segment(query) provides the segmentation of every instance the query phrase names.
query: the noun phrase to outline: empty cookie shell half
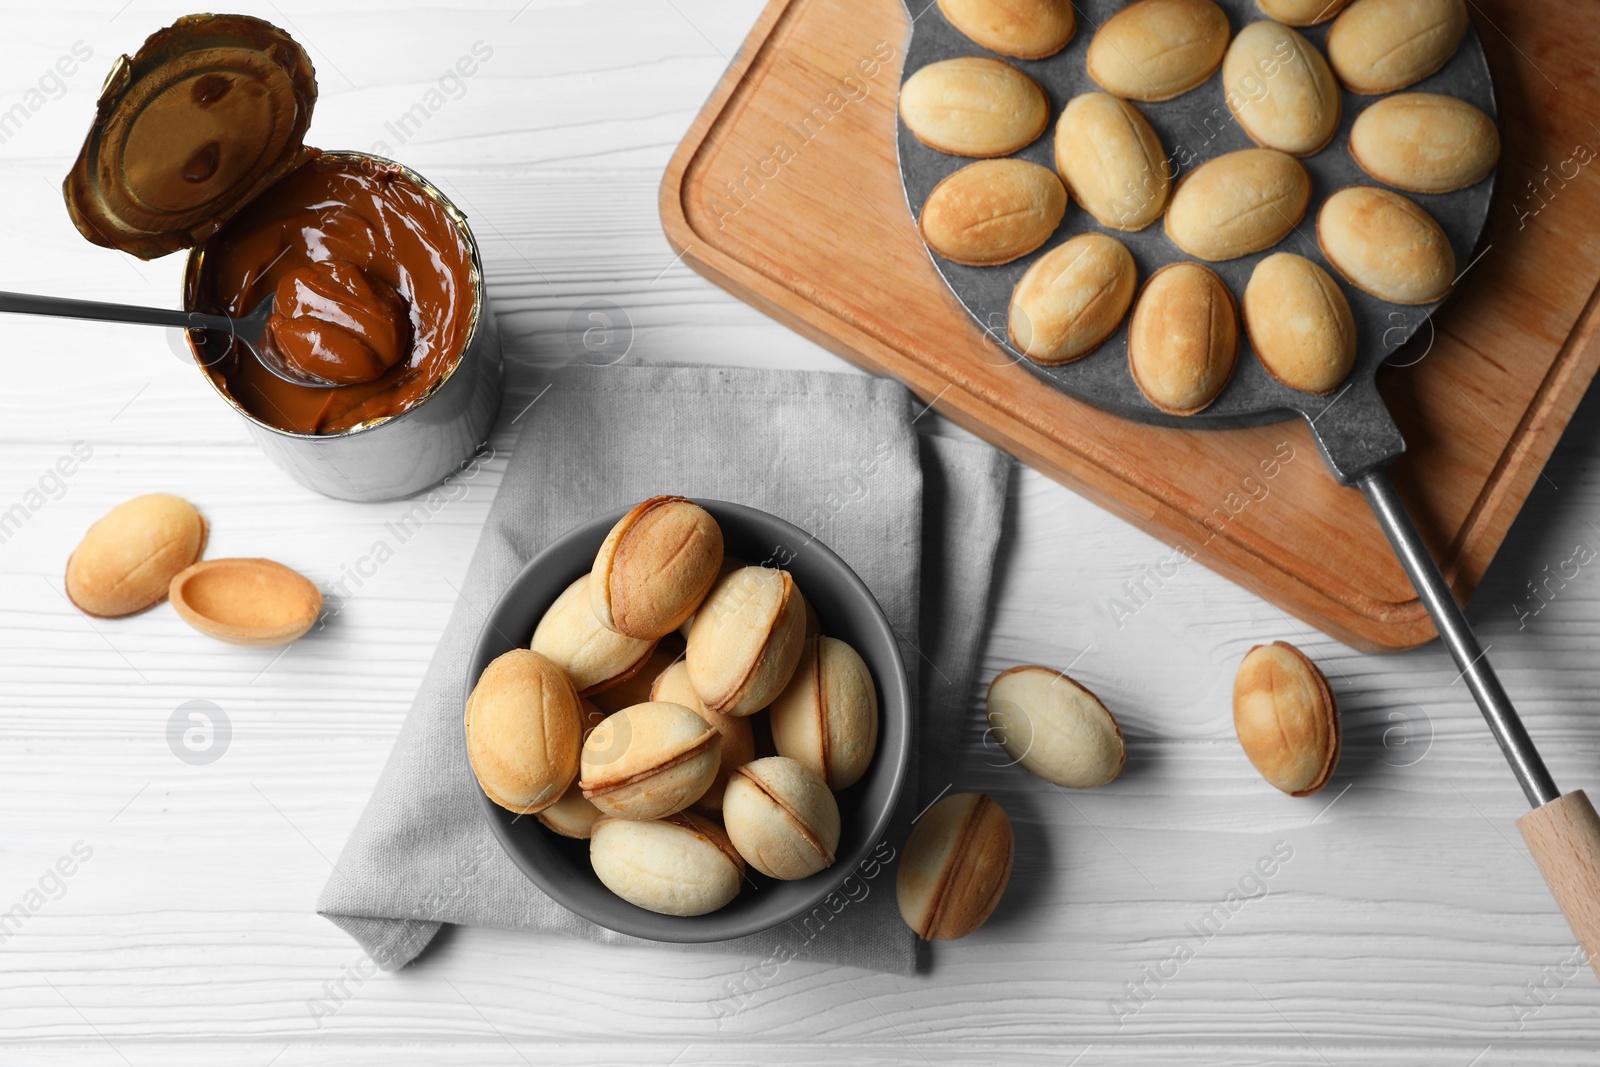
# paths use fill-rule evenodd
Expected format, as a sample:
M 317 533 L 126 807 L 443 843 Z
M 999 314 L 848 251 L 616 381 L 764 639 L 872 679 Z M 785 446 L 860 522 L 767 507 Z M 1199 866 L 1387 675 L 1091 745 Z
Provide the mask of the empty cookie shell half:
M 197 631 L 222 641 L 242 646 L 269 647 L 285 645 L 306 634 L 316 622 L 322 609 L 322 597 L 316 586 L 298 572 L 274 561 L 258 558 L 209 559 L 192 565 L 171 578 L 169 597 L 180 617 Z

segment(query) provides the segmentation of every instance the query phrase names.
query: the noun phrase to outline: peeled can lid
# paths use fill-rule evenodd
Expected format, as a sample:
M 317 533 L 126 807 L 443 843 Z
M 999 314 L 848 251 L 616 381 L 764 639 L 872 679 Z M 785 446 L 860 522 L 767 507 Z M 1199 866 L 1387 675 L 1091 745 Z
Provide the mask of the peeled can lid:
M 93 125 L 62 188 L 69 213 L 80 232 L 92 243 L 124 250 L 146 261 L 203 242 L 250 200 L 313 154 L 303 143 L 316 98 L 315 74 L 306 52 L 284 32 L 266 21 L 247 16 L 202 14 L 184 17 L 149 37 L 134 56 L 119 56 L 102 88 Z

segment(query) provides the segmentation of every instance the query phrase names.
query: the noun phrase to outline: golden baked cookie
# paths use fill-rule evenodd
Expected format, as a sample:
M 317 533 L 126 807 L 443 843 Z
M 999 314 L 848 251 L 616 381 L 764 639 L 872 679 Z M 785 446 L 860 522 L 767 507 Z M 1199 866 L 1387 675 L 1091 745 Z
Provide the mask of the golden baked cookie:
M 926 244 L 942 257 L 964 265 L 987 266 L 1007 263 L 1040 247 L 1056 229 L 1064 216 L 1069 197 L 1059 178 L 1047 168 L 1024 160 L 1008 158 L 978 161 L 946 177 L 933 189 L 924 205 L 919 225 Z
M 1209 269 L 1193 262 L 1177 262 L 1157 270 L 1146 283 L 1135 304 L 1129 328 L 1128 355 L 1131 373 L 1140 391 L 1155 407 L 1169 414 L 1187 416 L 1206 408 L 1221 393 L 1232 373 L 1237 358 L 1238 326 L 1233 297 L 1221 279 Z
M 790 573 L 757 565 L 734 570 L 718 581 L 698 612 L 688 637 L 685 656 L 690 683 L 705 708 L 727 715 L 746 716 L 766 707 L 784 690 L 802 654 L 806 625 L 805 602 Z
M 1296 798 L 1311 795 L 1325 786 L 1338 763 L 1343 743 L 1338 703 L 1324 675 L 1302 651 L 1287 643 L 1279 641 L 1253 648 L 1245 655 L 1236 675 L 1233 692 L 1234 723 L 1239 741 L 1248 759 L 1267 782 Z
M 198 560 L 207 540 L 207 523 L 190 501 L 172 494 L 158 493 L 134 497 L 116 506 L 91 525 L 66 564 L 64 584 L 70 603 L 89 616 L 109 618 L 139 613 L 167 598 L 171 579 Z
M 1388 93 L 1404 88 L 1439 70 L 1457 50 L 1469 23 L 1465 0 L 1356 0 L 1332 23 L 1326 45 L 1331 65 L 1345 87 L 1358 94 Z
M 1411 200 L 1389 190 L 1367 186 L 1350 186 L 1336 192 L 1323 203 L 1317 219 L 1317 239 L 1325 257 L 1352 285 L 1392 303 L 1411 305 L 1430 303 L 1445 297 L 1454 281 L 1455 259 L 1449 240 L 1433 217 Z
M 1048 126 L 1050 106 L 1046 93 L 1035 80 L 1011 65 L 997 59 L 971 56 L 930 63 L 906 79 L 900 91 L 899 112 L 907 128 L 923 143 L 939 151 L 958 156 L 989 158 L 1010 155 L 1036 140 Z
M 744 880 L 744 864 L 722 827 L 709 818 L 682 811 L 661 820 L 633 821 L 603 816 L 593 824 L 590 842 L 590 864 L 600 882 L 620 897 L 641 908 L 661 914 L 690 917 L 706 914 L 721 908 L 736 897 Z
M 1075 10 L 1069 0 L 938 0 L 940 10 L 954 27 L 981 46 L 1000 54 L 1023 59 L 1039 59 L 1055 54 L 1071 40 L 1076 28 Z
M 655 640 L 673 632 L 692 615 L 718 575 L 723 553 L 723 537 L 717 521 L 701 507 L 681 496 L 657 496 L 634 506 L 615 524 L 597 552 L 588 585 L 591 612 L 608 630 L 638 639 Z
M 721 761 L 721 735 L 703 718 L 685 706 L 665 701 L 652 701 L 622 709 L 603 720 L 581 744 L 579 780 L 584 796 L 604 815 L 641 821 L 661 818 L 685 809 L 699 799 L 715 781 Z
M 1095 33 L 1086 55 L 1087 71 L 1095 82 L 1115 96 L 1142 101 L 1163 101 L 1202 85 L 1221 64 L 1230 33 L 1227 15 L 1211 0 L 1137 0 L 1105 21 Z
M 907 926 L 923 940 L 949 940 L 965 937 L 980 928 L 992 914 L 1007 888 L 1014 866 L 1015 836 L 1004 809 L 989 796 L 975 793 L 955 793 L 942 797 L 917 819 L 906 839 L 896 872 L 895 892 L 900 913 Z
M 1340 89 L 1331 69 L 1319 51 L 1297 31 L 1275 22 L 1263 20 L 1249 24 L 1235 38 L 1224 59 L 1222 73 L 1226 103 L 1244 131 L 1256 144 L 1300 157 L 1315 154 L 1328 144 L 1339 126 L 1341 111 Z
M 465 743 L 470 766 L 485 794 L 499 806 L 523 814 L 536 813 L 558 802 L 578 773 L 581 727 L 578 693 L 563 671 L 547 657 L 527 649 L 513 649 L 496 658 L 486 667 L 471 692 L 464 713 Z
M 1050 250 L 1030 267 L 1014 289 L 1009 312 L 1009 333 L 1012 343 L 1027 357 L 1043 365 L 1062 365 L 1089 354 L 1114 332 L 1128 310 L 1135 291 L 1137 270 L 1131 254 L 1123 243 L 1103 233 L 1083 233 Z
M 1159 217 L 1166 206 L 1169 192 L 1171 168 L 1155 131 L 1134 104 L 1105 93 L 1090 92 L 1074 97 L 1063 109 L 1056 128 L 1054 147 L 1056 168 L 1074 199 L 1100 223 L 1109 228 L 1126 231 L 1139 231 Z
M 1270 248 L 1294 230 L 1309 205 L 1311 190 L 1310 176 L 1301 162 L 1277 150 L 1257 148 L 1239 150 L 1211 159 L 1180 181 L 1173 193 L 1165 222 L 1166 234 L 1181 249 L 1198 258 L 1213 261 L 1225 260 Z
M 1494 169 L 1500 154 L 1500 139 L 1496 125 L 1488 115 L 1468 102 L 1444 95 L 1429 93 L 1402 93 L 1377 101 L 1358 115 L 1350 132 L 1349 150 L 1356 163 L 1374 178 L 1410 192 L 1442 193 L 1464 188 L 1485 179 Z
M 1356 355 L 1356 328 L 1348 300 L 1333 278 L 1317 264 L 1294 253 L 1276 252 L 1256 264 L 1241 300 L 1244 327 L 1256 356 L 1271 376 L 1294 389 L 1314 394 L 1328 394 L 1338 387 L 1352 368 Z

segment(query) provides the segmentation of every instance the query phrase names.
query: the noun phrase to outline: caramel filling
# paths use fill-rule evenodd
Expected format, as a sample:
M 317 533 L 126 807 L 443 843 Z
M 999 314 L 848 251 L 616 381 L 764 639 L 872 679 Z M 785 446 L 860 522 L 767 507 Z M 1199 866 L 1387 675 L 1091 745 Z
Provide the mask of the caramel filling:
M 347 159 L 318 155 L 296 168 L 247 205 L 204 244 L 202 265 L 188 298 L 194 309 L 243 316 L 269 294 L 278 294 L 268 338 L 292 364 L 342 385 L 319 390 L 273 377 L 246 349 L 209 334 L 200 357 L 216 384 L 251 415 L 272 426 L 297 433 L 332 434 L 401 413 L 429 394 L 460 358 L 472 331 L 474 304 L 471 251 L 456 219 L 440 201 L 400 171 L 367 158 Z
M 717 732 L 713 729 L 685 751 L 659 764 L 620 778 L 594 781 L 586 785 L 580 780 L 579 784 L 585 798 L 592 799 L 596 796 L 618 791 L 649 780 L 667 770 L 699 757 L 719 738 Z
M 273 312 L 267 327 L 267 343 L 281 355 L 285 363 L 313 377 L 342 384 L 360 384 L 382 376 L 410 352 L 409 309 L 403 297 L 379 279 L 372 278 L 356 264 L 338 259 L 329 259 L 285 273 L 277 286 Z

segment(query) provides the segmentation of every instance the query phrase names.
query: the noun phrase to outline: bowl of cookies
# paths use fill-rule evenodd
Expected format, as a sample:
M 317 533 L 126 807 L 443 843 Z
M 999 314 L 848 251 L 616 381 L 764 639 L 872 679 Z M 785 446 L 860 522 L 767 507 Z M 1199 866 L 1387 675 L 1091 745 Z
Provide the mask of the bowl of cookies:
M 660 496 L 578 526 L 527 563 L 492 608 L 472 655 L 463 718 L 467 762 L 491 829 L 511 859 L 546 894 L 581 917 L 623 934 L 667 942 L 716 942 L 756 933 L 802 915 L 818 905 L 885 836 L 906 777 L 911 743 L 910 695 L 894 629 L 861 578 L 824 544 L 779 517 L 734 503 Z

